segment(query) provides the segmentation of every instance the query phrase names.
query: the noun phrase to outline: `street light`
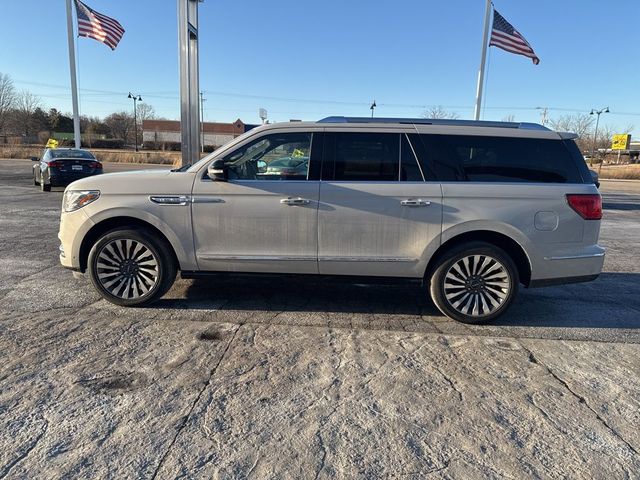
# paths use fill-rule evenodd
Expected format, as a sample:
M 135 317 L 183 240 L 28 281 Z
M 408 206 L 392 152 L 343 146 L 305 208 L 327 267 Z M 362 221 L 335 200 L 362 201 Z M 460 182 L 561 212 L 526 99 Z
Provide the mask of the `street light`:
M 136 103 L 139 101 L 142 102 L 142 99 L 140 95 L 136 95 L 129 92 L 128 97 L 128 98 L 133 100 L 134 118 L 134 122 L 135 144 L 135 151 L 138 152 L 138 146 L 137 125 L 137 107 Z
M 591 159 L 591 166 L 595 155 L 595 152 L 597 140 L 597 135 L 600 115 L 603 113 L 609 113 L 609 108 L 607 107 L 605 108 L 600 110 L 596 110 L 592 109 L 591 108 L 590 115 L 597 115 L 596 127 L 595 128 L 593 145 Z M 602 163 L 601 161 L 599 171 L 601 168 Z

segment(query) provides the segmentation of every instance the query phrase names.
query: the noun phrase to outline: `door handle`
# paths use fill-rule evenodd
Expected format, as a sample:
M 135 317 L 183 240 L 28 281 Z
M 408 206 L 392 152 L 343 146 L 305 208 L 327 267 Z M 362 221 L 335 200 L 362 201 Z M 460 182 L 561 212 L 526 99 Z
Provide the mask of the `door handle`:
M 417 206 L 429 206 L 432 202 L 420 199 L 405 199 L 400 202 L 402 206 L 408 206 L 412 207 Z
M 290 198 L 281 199 L 280 202 L 282 204 L 292 206 L 297 206 L 306 205 L 310 203 L 310 200 L 302 198 L 294 198 L 288 197 Z

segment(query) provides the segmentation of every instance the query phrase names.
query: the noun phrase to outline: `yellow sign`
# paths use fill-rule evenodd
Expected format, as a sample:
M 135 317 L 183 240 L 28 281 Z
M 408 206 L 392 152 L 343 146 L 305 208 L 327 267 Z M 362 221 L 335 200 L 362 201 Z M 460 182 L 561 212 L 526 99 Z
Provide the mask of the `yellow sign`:
M 46 145 L 46 148 L 50 148 L 53 149 L 57 148 L 59 143 L 58 140 L 53 139 L 49 138 Z
M 614 134 L 611 149 L 614 150 L 628 150 L 630 142 L 631 134 Z

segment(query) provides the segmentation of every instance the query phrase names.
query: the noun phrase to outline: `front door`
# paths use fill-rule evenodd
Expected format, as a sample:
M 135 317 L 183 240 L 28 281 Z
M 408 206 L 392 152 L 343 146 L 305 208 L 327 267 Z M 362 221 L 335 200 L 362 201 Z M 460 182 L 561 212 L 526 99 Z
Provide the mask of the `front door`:
M 285 273 L 318 273 L 317 260 L 317 213 L 319 193 L 319 182 L 312 164 L 312 148 L 314 133 L 268 133 L 241 146 L 225 156 L 225 163 L 228 167 L 228 181 L 212 181 L 205 176 L 195 181 L 192 199 L 193 226 L 196 257 L 200 270 L 212 271 L 268 272 Z
M 442 203 L 441 185 L 436 182 L 426 182 L 412 147 L 405 133 L 378 133 L 326 132 L 325 137 L 319 212 L 319 273 L 324 274 L 409 277 L 422 277 L 426 264 L 426 248 L 441 235 Z

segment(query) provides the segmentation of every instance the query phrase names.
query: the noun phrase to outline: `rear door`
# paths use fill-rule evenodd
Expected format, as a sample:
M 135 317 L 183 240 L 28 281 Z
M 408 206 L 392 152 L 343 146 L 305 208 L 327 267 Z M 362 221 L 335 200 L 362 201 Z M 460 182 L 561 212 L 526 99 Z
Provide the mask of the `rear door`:
M 319 272 L 324 274 L 409 277 L 422 277 L 426 266 L 425 253 L 428 245 L 438 240 L 441 232 L 442 196 L 440 184 L 436 182 L 426 182 L 405 132 L 372 132 L 335 131 L 325 133 L 324 154 L 320 190 L 318 248 Z

